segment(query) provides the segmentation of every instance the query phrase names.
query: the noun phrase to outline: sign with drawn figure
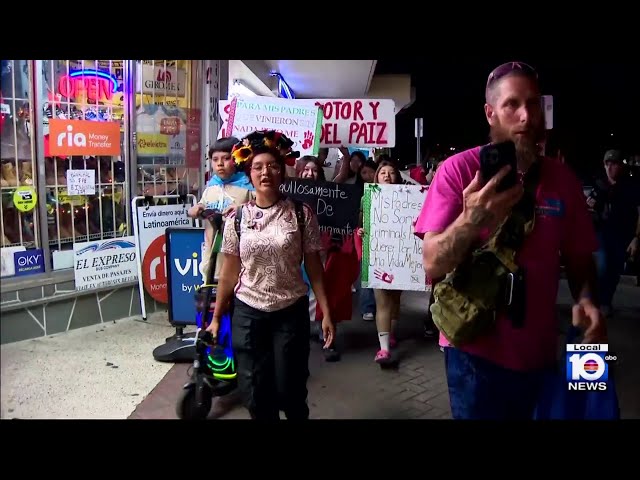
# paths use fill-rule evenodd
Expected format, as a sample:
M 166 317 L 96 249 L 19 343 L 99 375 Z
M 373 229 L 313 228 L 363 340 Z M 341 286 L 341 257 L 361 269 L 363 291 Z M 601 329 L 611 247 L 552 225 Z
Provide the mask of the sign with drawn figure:
M 300 152 L 300 156 L 309 155 L 317 155 L 319 150 L 319 141 L 321 130 L 321 113 L 318 107 L 310 100 L 295 100 L 267 97 L 246 97 L 238 96 L 231 101 L 228 118 L 227 131 L 233 136 L 241 138 L 257 130 L 274 130 L 281 132 L 294 142 L 292 149 Z
M 426 190 L 423 186 L 366 184 L 363 202 L 363 227 L 365 234 L 363 239 L 362 280 L 362 288 L 423 291 L 428 290 L 422 257 L 422 241 L 414 235 L 414 224 L 421 211 Z
M 313 101 L 323 110 L 322 134 L 320 140 L 320 147 L 338 147 L 343 146 L 368 148 L 379 147 L 386 147 L 390 148 L 395 146 L 395 102 L 390 99 L 318 99 Z
M 288 100 L 260 97 L 261 99 L 291 102 L 297 105 L 310 103 L 321 108 L 321 127 L 319 131 L 320 142 L 318 147 L 326 148 L 346 146 L 351 147 L 359 147 L 367 149 L 376 148 L 391 148 L 395 146 L 395 102 L 390 99 L 330 99 Z M 253 131 L 241 132 L 230 127 L 235 123 L 235 119 L 230 123 L 232 100 L 219 100 L 219 111 L 221 119 L 221 128 L 217 138 L 230 136 L 231 132 L 235 135 L 241 137 Z M 305 153 L 301 151 L 301 155 L 313 153 Z M 259 128 L 273 128 L 264 126 Z

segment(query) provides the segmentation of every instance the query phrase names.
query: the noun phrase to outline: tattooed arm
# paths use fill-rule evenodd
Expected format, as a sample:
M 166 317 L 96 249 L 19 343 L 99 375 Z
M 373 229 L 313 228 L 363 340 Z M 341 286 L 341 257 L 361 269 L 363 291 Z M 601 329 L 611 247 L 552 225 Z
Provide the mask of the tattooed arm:
M 462 214 L 442 233 L 429 233 L 425 234 L 423 244 L 423 262 L 427 275 L 431 278 L 438 278 L 443 277 L 454 269 L 463 259 L 469 251 L 474 241 L 478 235 L 479 229 L 470 223 L 466 222 Z
M 519 184 L 503 192 L 497 193 L 496 188 L 502 178 L 507 174 L 509 167 L 505 167 L 495 176 L 482 187 L 478 172 L 472 181 L 463 192 L 463 212 L 441 233 L 426 233 L 423 242 L 423 264 L 428 276 L 432 278 L 442 277 L 453 270 L 463 259 L 468 253 L 472 245 L 483 228 L 496 228 L 507 216 L 513 207 L 520 199 L 523 193 L 523 185 Z

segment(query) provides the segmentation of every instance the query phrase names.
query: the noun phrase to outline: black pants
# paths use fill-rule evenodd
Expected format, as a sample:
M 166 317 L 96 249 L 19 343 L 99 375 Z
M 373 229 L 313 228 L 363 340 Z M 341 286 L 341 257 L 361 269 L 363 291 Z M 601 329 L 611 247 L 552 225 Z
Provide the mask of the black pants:
M 238 386 L 246 406 L 253 419 L 279 419 L 279 411 L 284 410 L 287 419 L 308 419 L 309 413 L 307 402 L 307 381 L 309 374 L 308 365 L 310 346 L 309 300 L 306 295 L 287 308 L 272 312 L 262 312 L 236 299 L 232 324 L 232 341 L 238 367 Z

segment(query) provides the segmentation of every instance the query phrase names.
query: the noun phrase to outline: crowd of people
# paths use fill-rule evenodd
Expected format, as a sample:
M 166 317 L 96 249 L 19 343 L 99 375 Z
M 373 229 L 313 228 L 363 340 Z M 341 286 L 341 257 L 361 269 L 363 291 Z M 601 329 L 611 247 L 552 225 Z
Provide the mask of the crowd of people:
M 491 71 L 486 84 L 485 112 L 493 144 L 508 141 L 515 143 L 519 182 L 505 190 L 499 188 L 510 167 L 485 180 L 480 173 L 480 146 L 445 158 L 430 159 L 409 173 L 416 182 L 429 185 L 424 205 L 413 228 L 423 244 L 425 274 L 432 285 L 431 298 L 425 298 L 425 337 L 438 337 L 446 368 L 453 418 L 531 418 L 544 374 L 556 365 L 558 327 L 555 309 L 560 270 L 564 266 L 574 298 L 573 325 L 582 331 L 586 343 L 606 343 L 605 317 L 611 314 L 611 303 L 624 254 L 638 257 L 640 201 L 637 190 L 629 189 L 617 169 L 621 162 L 620 152 L 608 152 L 604 160 L 609 180 L 597 197 L 585 199 L 580 183 L 570 169 L 561 162 L 541 156 L 539 145 L 545 134 L 537 72 L 525 63 L 511 62 Z M 307 205 L 281 194 L 280 186 L 286 177 L 360 185 L 367 183 L 394 184 L 403 182 L 397 163 L 386 154 L 370 160 L 361 152 L 341 148 L 342 160 L 334 172 L 325 168 L 326 149 L 317 156 L 298 157 L 287 137 L 274 131 L 255 132 L 243 139 L 222 138 L 210 150 L 212 175 L 199 203 L 189 211 L 195 218 L 203 208 L 223 211 L 225 219 L 221 244 L 215 246 L 210 230 L 205 237 L 206 248 L 218 252 L 215 270 L 218 286 L 214 317 L 207 329 L 215 335 L 223 312 L 232 311 L 232 340 L 238 367 L 238 386 L 253 419 L 277 419 L 281 410 L 290 419 L 308 418 L 307 392 L 309 340 L 322 341 L 327 361 L 339 361 L 337 324 L 351 318 L 352 286 L 358 293 L 362 320 L 376 322 L 379 347 L 372 360 L 382 365 L 392 362 L 402 291 L 360 289 L 358 249 L 338 244 L 321 236 L 316 213 Z M 339 282 L 326 282 L 326 274 L 337 260 L 355 265 Z M 505 305 L 503 286 L 508 277 L 514 300 Z M 352 242 L 368 241 L 361 223 Z M 599 215 L 597 236 L 588 208 Z M 599 264 L 593 258 L 600 251 Z

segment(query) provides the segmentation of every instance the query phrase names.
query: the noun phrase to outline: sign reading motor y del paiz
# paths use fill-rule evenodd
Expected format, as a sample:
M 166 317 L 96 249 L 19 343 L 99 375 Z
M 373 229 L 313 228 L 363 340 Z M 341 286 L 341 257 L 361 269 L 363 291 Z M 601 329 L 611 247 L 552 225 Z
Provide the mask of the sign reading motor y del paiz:
M 184 325 L 196 324 L 195 294 L 203 282 L 202 265 L 204 246 L 204 228 L 166 228 L 167 279 L 169 295 L 168 302 L 169 306 L 168 317 L 170 323 Z
M 33 274 L 42 273 L 45 271 L 44 264 L 43 253 L 42 249 L 31 249 L 14 253 L 14 260 L 15 276 L 29 275 Z

